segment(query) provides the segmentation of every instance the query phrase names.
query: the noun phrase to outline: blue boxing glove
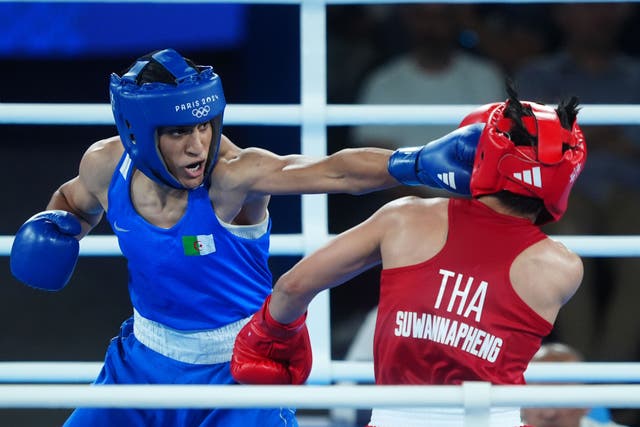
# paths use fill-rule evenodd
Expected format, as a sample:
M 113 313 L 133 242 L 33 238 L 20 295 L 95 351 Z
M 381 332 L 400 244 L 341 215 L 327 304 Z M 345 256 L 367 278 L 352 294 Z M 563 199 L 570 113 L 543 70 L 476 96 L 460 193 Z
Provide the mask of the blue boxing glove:
M 448 134 L 421 147 L 402 148 L 395 151 L 389 159 L 388 168 L 390 175 L 400 182 L 406 185 L 425 185 L 435 188 L 440 188 L 456 194 L 466 196 L 470 195 L 470 181 L 473 168 L 476 149 L 484 127 L 484 123 L 476 123 L 459 128 Z
M 11 249 L 10 260 L 11 273 L 20 281 L 32 287 L 50 291 L 58 291 L 66 285 L 75 267 L 79 253 L 79 242 L 74 236 L 80 234 L 82 229 L 79 220 L 71 213 L 61 210 L 48 210 L 35 215 L 25 222 L 17 232 Z

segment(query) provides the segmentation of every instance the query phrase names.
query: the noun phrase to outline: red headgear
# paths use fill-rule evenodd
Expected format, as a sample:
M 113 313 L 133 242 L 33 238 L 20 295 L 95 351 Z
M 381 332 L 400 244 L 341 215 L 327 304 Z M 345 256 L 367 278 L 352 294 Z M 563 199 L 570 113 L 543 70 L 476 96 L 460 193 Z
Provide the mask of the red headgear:
M 566 210 L 570 191 L 586 160 L 586 147 L 584 137 L 576 121 L 570 131 L 563 128 L 555 110 L 548 106 L 532 102 L 522 102 L 523 106 L 530 107 L 534 115 L 522 117 L 523 124 L 529 133 L 537 139 L 537 146 L 515 145 L 510 139 L 509 133 L 512 127 L 512 120 L 503 115 L 508 102 L 488 104 L 473 112 L 463 119 L 461 126 L 477 123 L 486 123 L 478 143 L 470 185 L 472 197 L 495 193 L 504 190 L 520 195 L 538 198 L 543 201 L 548 215 L 539 215 L 537 224 L 559 220 Z

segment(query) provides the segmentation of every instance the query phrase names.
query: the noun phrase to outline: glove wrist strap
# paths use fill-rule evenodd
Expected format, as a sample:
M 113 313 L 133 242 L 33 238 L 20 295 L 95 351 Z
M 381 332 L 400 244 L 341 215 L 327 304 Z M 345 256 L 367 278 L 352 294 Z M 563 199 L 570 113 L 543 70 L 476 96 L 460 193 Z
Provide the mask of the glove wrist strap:
M 268 306 L 271 298 L 270 294 L 265 301 L 262 308 L 264 323 L 270 334 L 278 338 L 287 339 L 292 337 L 300 331 L 304 325 L 307 317 L 307 311 L 302 315 L 291 323 L 285 324 L 278 322 L 270 315 Z
M 422 147 L 414 147 L 410 148 L 399 149 L 393 152 L 388 163 L 388 173 L 402 184 L 414 186 L 421 185 L 417 175 L 416 169 L 417 159 Z

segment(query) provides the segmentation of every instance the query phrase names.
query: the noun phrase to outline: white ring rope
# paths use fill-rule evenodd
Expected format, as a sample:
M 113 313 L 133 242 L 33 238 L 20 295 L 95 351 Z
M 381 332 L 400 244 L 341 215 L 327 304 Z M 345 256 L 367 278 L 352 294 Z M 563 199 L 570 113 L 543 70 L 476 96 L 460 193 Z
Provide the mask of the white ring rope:
M 573 382 L 596 383 L 640 383 L 640 362 L 546 362 L 542 363 L 532 362 L 526 370 L 525 375 L 527 382 L 535 383 L 546 382 L 550 383 Z M 366 383 L 374 383 L 374 370 L 372 362 L 359 362 L 334 360 L 332 364 L 332 378 L 336 381 L 348 381 Z M 2 364 L 0 364 L 0 380 L 2 377 Z
M 329 126 L 364 125 L 370 124 L 381 125 L 404 125 L 417 124 L 458 125 L 462 118 L 480 105 L 432 105 L 329 105 L 313 109 L 312 116 L 318 120 L 324 117 L 324 123 Z M 32 103 L 0 103 L 0 124 L 80 125 L 114 125 L 110 104 L 72 104 L 62 103 L 54 104 Z M 225 110 L 225 125 L 301 125 L 303 121 L 303 114 L 301 105 L 267 105 L 229 104 Z M 640 125 L 640 105 L 584 104 L 580 112 L 580 123 L 584 125 Z
M 167 385 L 0 385 L 0 408 L 64 408 L 87 407 L 150 408 L 212 408 L 291 407 L 312 409 L 337 408 L 406 407 L 457 407 L 466 406 L 464 388 L 478 383 L 466 383 L 460 386 L 379 386 L 375 385 L 289 386 Z M 640 385 L 563 385 L 493 386 L 488 383 L 483 383 L 488 392 L 488 403 L 493 407 L 581 407 L 604 406 L 611 408 L 640 407 Z
M 533 362 L 525 373 L 526 380 L 531 383 L 554 383 L 571 382 L 594 383 L 640 383 L 640 362 L 583 362 L 579 363 L 553 362 L 537 363 Z M 0 362 L 0 383 L 90 383 L 97 377 L 103 362 L 21 362 Z M 372 362 L 357 362 L 334 360 L 330 364 L 331 377 L 328 382 L 349 382 L 374 383 L 374 371 Z
M 640 257 L 640 236 L 632 235 L 606 236 L 598 235 L 559 235 L 550 237 L 561 242 L 578 254 L 585 257 Z M 85 256 L 122 256 L 115 235 L 90 235 L 80 240 L 80 255 Z M 270 254 L 276 256 L 300 255 L 305 253 L 306 240 L 302 234 L 277 234 L 272 236 Z M 9 256 L 14 236 L 0 236 L 0 256 Z M 313 243 L 318 247 L 327 239 L 335 236 L 329 234 L 324 237 L 318 237 L 319 241 Z

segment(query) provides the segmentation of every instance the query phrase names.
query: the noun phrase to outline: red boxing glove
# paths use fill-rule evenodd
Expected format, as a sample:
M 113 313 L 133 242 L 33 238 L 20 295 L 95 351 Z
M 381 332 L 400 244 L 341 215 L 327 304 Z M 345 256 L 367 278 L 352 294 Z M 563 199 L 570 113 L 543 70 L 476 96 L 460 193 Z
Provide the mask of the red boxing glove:
M 287 324 L 279 323 L 271 317 L 268 307 L 271 296 L 268 296 L 261 308 L 241 330 L 236 338 L 231 361 L 231 374 L 238 383 L 245 384 L 290 384 L 299 385 L 304 383 L 310 374 L 312 363 L 312 351 L 308 331 L 305 323 L 306 313 L 291 323 Z

